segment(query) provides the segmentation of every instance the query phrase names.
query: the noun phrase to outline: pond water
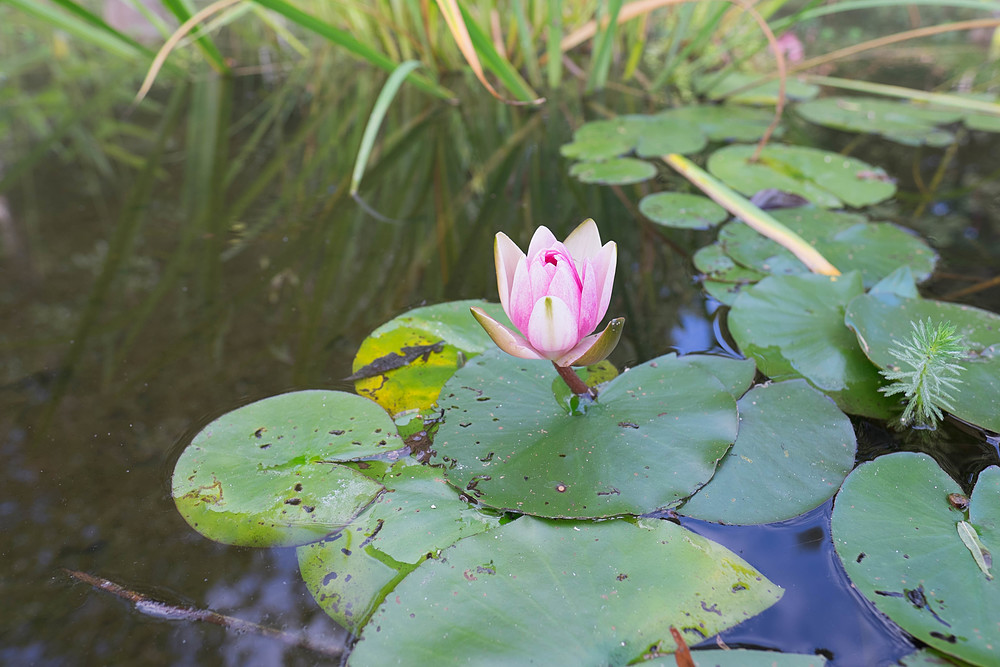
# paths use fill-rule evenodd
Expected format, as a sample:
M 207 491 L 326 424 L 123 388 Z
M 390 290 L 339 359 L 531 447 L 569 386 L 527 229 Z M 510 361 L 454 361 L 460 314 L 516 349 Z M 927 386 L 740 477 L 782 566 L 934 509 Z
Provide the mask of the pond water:
M 206 80 L 166 93 L 131 116 L 109 105 L 122 124 L 99 138 L 106 157 L 51 151 L 28 168 L 8 190 L 0 284 L 0 539 L 1 663 L 63 666 L 67 664 L 317 664 L 328 658 L 260 636 L 139 613 L 130 604 L 71 579 L 65 569 L 87 572 L 165 601 L 186 603 L 339 644 L 347 635 L 315 605 L 299 575 L 294 551 L 242 549 L 215 544 L 193 532 L 175 510 L 168 483 L 179 450 L 211 419 L 249 401 L 297 388 L 350 389 L 352 355 L 370 330 L 413 306 L 463 298 L 496 299 L 491 237 L 501 229 L 521 243 L 539 223 L 562 235 L 588 216 L 620 247 L 619 280 L 610 312 L 628 318 L 623 342 L 610 360 L 622 368 L 670 351 L 720 351 L 716 308 L 693 282 L 690 256 L 711 233 L 667 230 L 639 222 L 635 204 L 640 189 L 585 186 L 570 178 L 559 149 L 586 110 L 578 98 L 553 100 L 542 110 L 505 109 L 475 90 L 453 108 L 407 90 L 394 104 L 361 190 L 366 207 L 346 195 L 356 147 L 378 86 L 342 71 L 337 85 L 310 87 L 309 72 L 296 71 L 283 82 Z M 735 550 L 788 592 L 780 604 L 722 636 L 726 644 L 824 654 L 836 665 L 889 664 L 913 649 L 911 642 L 850 589 L 831 548 L 828 503 L 795 520 L 765 527 L 732 528 L 684 520 L 685 525 Z M 997 259 L 996 198 L 984 187 L 966 195 L 964 188 L 993 170 L 984 144 L 966 141 L 946 171 L 941 193 L 914 222 L 944 253 L 943 278 L 930 286 L 930 294 L 943 294 L 989 273 Z M 945 152 L 901 147 L 871 138 L 860 149 L 862 156 L 900 178 L 904 204 L 881 211 L 900 221 L 913 212 L 912 168 L 932 172 Z M 946 437 L 968 456 L 952 460 L 954 474 L 963 479 L 997 459 L 972 436 L 948 429 Z M 863 453 L 895 448 L 887 432 L 859 423 Z M 837 150 L 852 140 L 848 135 L 813 133 L 811 140 Z M 650 111 L 641 101 L 594 100 L 624 111 Z M 95 137 L 96 118 L 83 115 L 73 133 Z M 1000 303 L 996 290 L 968 297 L 995 311 Z M 793 121 L 789 134 L 801 140 L 807 130 Z M 23 156 L 8 156 L 8 171 Z

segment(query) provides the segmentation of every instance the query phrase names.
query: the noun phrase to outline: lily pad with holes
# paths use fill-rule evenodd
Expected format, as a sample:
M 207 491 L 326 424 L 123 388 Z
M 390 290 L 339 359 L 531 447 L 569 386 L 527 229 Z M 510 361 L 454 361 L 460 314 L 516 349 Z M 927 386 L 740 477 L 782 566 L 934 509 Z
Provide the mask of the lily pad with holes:
M 961 494 L 961 489 L 929 456 L 919 453 L 897 452 L 860 465 L 848 477 L 836 499 L 832 515 L 832 535 L 839 558 L 856 589 L 905 630 L 933 648 L 976 665 L 995 665 L 1000 636 L 1000 581 L 992 567 L 984 571 L 980 562 L 983 548 L 991 555 L 1000 554 L 1000 468 L 992 466 L 981 472 L 965 511 L 949 500 L 949 494 Z M 981 546 L 971 546 L 961 533 L 962 526 L 973 530 Z
M 441 392 L 440 406 L 445 409 L 444 420 L 435 438 L 433 463 L 443 464 L 449 480 L 478 501 L 492 507 L 548 517 L 594 518 L 643 513 L 675 505 L 709 480 L 719 460 L 737 436 L 737 411 L 732 391 L 712 373 L 683 358 L 666 355 L 629 370 L 602 386 L 597 402 L 570 411 L 554 397 L 552 388 L 556 373 L 549 364 L 512 358 L 497 351 L 479 356 L 457 372 Z
M 763 524 L 790 519 L 814 508 L 833 496 L 854 464 L 856 441 L 851 421 L 834 403 L 803 380 L 790 380 L 754 387 L 738 403 L 741 423 L 737 441 L 721 463 L 713 478 L 678 510 L 681 514 L 704 520 L 732 524 Z
M 634 158 L 614 158 L 600 162 L 580 162 L 573 165 L 569 171 L 570 175 L 585 183 L 590 183 L 608 185 L 621 185 L 641 182 L 651 179 L 656 175 L 657 169 L 653 164 Z
M 476 300 L 468 300 L 443 303 L 414 309 L 393 319 L 374 330 L 363 342 L 353 362 L 356 392 L 372 399 L 393 415 L 408 410 L 426 410 L 435 404 L 440 388 L 465 360 L 495 346 L 492 341 L 470 313 L 470 306 L 483 307 L 489 315 L 501 323 L 511 326 L 500 305 Z
M 725 99 L 734 104 L 775 105 L 778 99 L 780 88 L 779 81 L 773 80 L 753 85 L 761 76 L 742 72 L 731 71 L 721 77 L 714 74 L 703 78 L 696 83 L 696 91 L 715 101 Z M 786 82 L 785 96 L 789 100 L 809 100 L 817 96 L 820 89 L 817 85 L 804 82 L 790 77 Z
M 382 480 L 387 489 L 368 510 L 343 530 L 321 541 L 299 547 L 297 551 L 300 570 L 307 587 L 319 605 L 337 622 L 351 631 L 358 631 L 392 588 L 427 558 L 436 558 L 439 552 L 465 537 L 492 529 L 499 525 L 498 517 L 485 514 L 460 497 L 457 491 L 446 483 L 440 470 L 401 461 Z
M 954 133 L 937 126 L 958 122 L 964 114 L 961 110 L 935 109 L 906 102 L 867 97 L 830 97 L 802 103 L 795 107 L 797 113 L 808 121 L 831 128 L 854 132 L 878 134 L 892 141 L 910 146 L 925 145 L 941 147 L 949 145 L 955 141 Z
M 726 220 L 729 212 L 707 197 L 685 193 L 662 192 L 645 196 L 639 203 L 639 209 L 647 218 L 663 226 L 688 229 L 709 229 Z
M 886 290 L 879 290 L 856 298 L 848 305 L 845 321 L 856 333 L 861 347 L 873 363 L 880 368 L 894 367 L 900 363 L 889 352 L 901 342 L 909 340 L 913 331 L 911 322 L 931 321 L 932 325 L 949 322 L 956 327 L 967 348 L 967 354 L 957 362 L 965 369 L 958 374 L 959 383 L 950 392 L 953 398 L 953 414 L 959 418 L 995 432 L 1000 431 L 1000 315 L 962 304 L 908 297 Z
M 764 149 L 758 162 L 750 162 L 757 147 L 745 145 L 733 145 L 712 153 L 708 161 L 708 170 L 729 186 L 747 196 L 770 187 L 801 196 L 818 206 L 826 208 L 840 208 L 844 206 L 863 207 L 885 200 L 895 193 L 896 188 L 893 182 L 883 179 L 874 167 L 860 160 L 822 150 L 807 147 L 771 144 Z
M 881 376 L 859 347 L 856 336 L 844 323 L 844 312 L 848 303 L 864 291 L 860 274 L 854 272 L 836 277 L 808 274 L 771 276 L 746 289 L 736 298 L 728 318 L 730 332 L 744 354 L 753 358 L 762 372 L 774 380 L 803 377 L 834 400 L 844 412 L 885 419 L 896 412 L 895 403 L 877 391 L 883 384 Z
M 912 232 L 888 222 L 870 222 L 861 215 L 813 208 L 797 208 L 771 211 L 773 217 L 799 235 L 842 272 L 860 271 L 865 287 L 870 287 L 902 266 L 909 266 L 917 282 L 923 282 L 931 276 L 938 258 L 933 249 Z M 719 241 L 726 254 L 739 264 L 765 273 L 778 274 L 802 273 L 809 270 L 790 251 L 740 222 L 731 222 L 720 230 Z
M 364 397 L 333 391 L 301 391 L 274 396 L 242 407 L 218 418 L 199 432 L 178 458 L 172 478 L 172 493 L 178 510 L 188 523 L 204 536 L 223 543 L 245 546 L 293 546 L 315 541 L 346 526 L 384 491 L 381 484 L 340 463 L 385 454 L 402 446 L 394 424 L 382 408 Z
M 624 665 L 640 658 L 655 644 L 665 653 L 675 647 L 668 628 L 674 626 L 693 644 L 764 610 L 779 599 L 783 591 L 732 552 L 718 544 L 667 521 L 566 522 L 523 517 L 496 530 L 462 540 L 435 559 L 426 562 L 396 587 L 366 626 L 348 661 L 350 666 L 395 664 L 404 655 L 409 663 L 444 665 L 473 664 Z

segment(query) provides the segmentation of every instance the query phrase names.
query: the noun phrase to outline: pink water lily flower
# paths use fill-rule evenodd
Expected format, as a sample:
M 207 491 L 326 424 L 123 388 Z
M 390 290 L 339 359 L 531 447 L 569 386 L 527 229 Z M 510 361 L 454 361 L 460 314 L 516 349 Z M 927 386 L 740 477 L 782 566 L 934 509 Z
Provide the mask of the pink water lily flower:
M 593 364 L 606 358 L 618 343 L 624 323 L 623 317 L 613 320 L 602 333 L 590 335 L 605 315 L 610 302 L 617 260 L 617 245 L 611 241 L 602 246 L 596 223 L 589 218 L 576 228 L 562 243 L 545 226 L 539 227 L 533 235 L 526 255 L 504 233 L 497 233 L 495 243 L 495 258 L 499 295 L 504 310 L 518 331 L 512 330 L 491 318 L 480 308 L 472 308 L 473 314 L 498 346 L 513 356 L 528 359 L 550 359 L 559 367 Z

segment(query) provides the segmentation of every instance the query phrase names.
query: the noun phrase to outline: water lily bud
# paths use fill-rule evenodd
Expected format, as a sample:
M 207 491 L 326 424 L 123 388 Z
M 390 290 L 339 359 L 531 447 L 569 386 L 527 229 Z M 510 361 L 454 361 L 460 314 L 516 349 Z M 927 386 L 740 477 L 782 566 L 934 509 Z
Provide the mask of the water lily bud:
M 602 246 L 596 223 L 589 218 L 576 228 L 562 243 L 545 226 L 539 227 L 533 235 L 526 255 L 503 233 L 496 234 L 495 257 L 500 304 L 518 331 L 512 330 L 489 317 L 481 308 L 472 308 L 473 314 L 498 346 L 513 356 L 528 359 L 550 359 L 560 366 L 593 364 L 606 358 L 618 343 L 624 323 L 624 318 L 615 319 L 599 334 L 590 335 L 605 315 L 610 302 L 617 260 L 617 245 L 611 241 Z

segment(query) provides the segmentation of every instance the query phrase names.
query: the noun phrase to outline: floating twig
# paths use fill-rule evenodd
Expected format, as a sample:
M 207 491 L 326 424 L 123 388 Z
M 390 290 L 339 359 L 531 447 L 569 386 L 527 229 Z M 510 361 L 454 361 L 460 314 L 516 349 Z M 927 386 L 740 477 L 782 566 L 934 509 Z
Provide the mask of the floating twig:
M 211 623 L 241 633 L 251 633 L 273 639 L 294 647 L 303 648 L 325 656 L 339 658 L 343 653 L 343 647 L 317 640 L 302 632 L 290 633 L 212 611 L 168 603 L 139 592 L 128 589 L 110 580 L 80 571 L 63 568 L 64 572 L 74 579 L 85 583 L 95 588 L 112 594 L 131 603 L 138 612 L 157 618 L 168 620 Z

